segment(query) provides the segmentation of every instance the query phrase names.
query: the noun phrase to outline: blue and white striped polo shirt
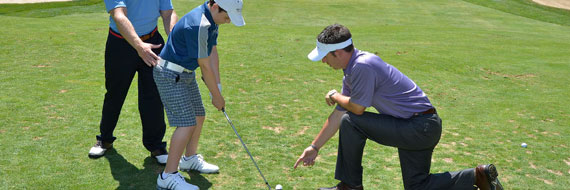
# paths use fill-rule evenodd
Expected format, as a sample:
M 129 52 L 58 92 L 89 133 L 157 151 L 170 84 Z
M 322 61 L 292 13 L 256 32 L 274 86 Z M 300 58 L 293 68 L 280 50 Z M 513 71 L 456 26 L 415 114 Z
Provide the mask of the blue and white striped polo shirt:
M 218 30 L 218 26 L 214 21 L 206 1 L 206 3 L 195 8 L 184 16 L 177 22 L 169 36 L 167 42 L 160 55 L 162 59 L 178 64 L 189 70 L 194 70 L 199 66 L 197 62 L 198 58 L 204 58 L 210 56 L 213 46 L 217 45 Z

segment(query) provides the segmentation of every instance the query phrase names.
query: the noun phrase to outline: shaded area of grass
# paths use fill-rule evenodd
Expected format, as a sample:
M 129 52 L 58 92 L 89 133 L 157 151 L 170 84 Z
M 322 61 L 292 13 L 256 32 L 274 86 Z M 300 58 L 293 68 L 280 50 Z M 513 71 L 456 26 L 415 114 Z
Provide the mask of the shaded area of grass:
M 570 11 L 562 9 L 545 6 L 535 3 L 531 0 L 464 0 L 464 1 L 502 11 L 508 13 L 524 17 L 541 21 L 563 25 L 570 26 Z
M 4 4 L 0 5 L 0 15 L 7 16 L 15 16 L 24 17 L 39 18 L 52 17 L 56 16 L 65 15 L 85 13 L 90 13 L 101 12 L 105 11 L 103 1 L 97 0 L 73 0 L 75 1 L 63 2 L 32 3 L 30 4 Z

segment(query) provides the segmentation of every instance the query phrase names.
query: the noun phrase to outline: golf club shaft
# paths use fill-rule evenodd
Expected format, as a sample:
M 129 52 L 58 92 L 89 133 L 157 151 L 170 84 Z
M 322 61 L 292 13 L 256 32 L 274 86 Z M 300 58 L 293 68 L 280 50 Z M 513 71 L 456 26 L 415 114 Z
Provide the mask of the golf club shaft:
M 234 131 L 236 135 L 245 149 L 251 159 L 261 176 L 268 187 L 269 190 L 271 190 L 271 187 L 266 179 L 262 173 L 252 155 L 245 144 L 241 137 L 238 133 L 235 127 L 230 119 L 227 114 L 224 107 L 222 110 L 227 120 L 230 124 Z

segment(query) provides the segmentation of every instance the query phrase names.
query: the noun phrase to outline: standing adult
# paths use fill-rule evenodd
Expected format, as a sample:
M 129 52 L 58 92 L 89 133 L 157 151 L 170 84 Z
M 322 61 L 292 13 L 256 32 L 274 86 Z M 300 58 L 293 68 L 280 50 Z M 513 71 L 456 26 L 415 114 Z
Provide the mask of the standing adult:
M 134 76 L 138 71 L 138 106 L 143 129 L 143 145 L 160 164 L 165 164 L 167 159 L 166 142 L 162 142 L 165 132 L 165 126 L 163 106 L 153 77 L 153 67 L 157 64 L 159 59 L 157 55 L 162 49 L 164 42 L 163 38 L 158 31 L 157 25 L 158 17 L 163 18 L 164 30 L 168 36 L 177 20 L 177 16 L 174 11 L 171 0 L 155 0 L 149 1 L 127 0 L 104 0 L 107 11 L 110 15 L 109 32 L 105 52 L 105 86 L 107 91 L 105 95 L 100 126 L 100 135 L 96 136 L 97 142 L 89 151 L 89 157 L 96 158 L 103 156 L 116 139 L 113 135 L 122 107 Z
M 374 54 L 359 50 L 354 48 L 350 32 L 345 26 L 334 24 L 325 28 L 317 37 L 317 46 L 308 56 L 310 60 L 315 61 L 321 60 L 334 69 L 343 69 L 344 75 L 342 93 L 332 90 L 325 96 L 326 103 L 331 106 L 337 104 L 336 108 L 330 115 L 319 133 L 314 139 L 311 145 L 306 148 L 295 164 L 295 169 L 301 161 L 305 166 L 313 165 L 320 149 L 340 128 L 338 154 L 335 174 L 335 178 L 341 181 L 335 187 L 320 189 L 363 189 L 362 182 L 362 175 L 363 169 L 361 165 L 364 148 L 367 138 L 380 144 L 398 148 L 402 175 L 405 189 L 472 189 L 476 186 L 482 190 L 495 189 L 502 189 L 495 166 L 491 164 L 449 173 L 430 174 L 432 153 L 440 138 L 442 129 L 442 122 L 437 113 L 435 108 L 420 88 L 410 79 L 394 67 L 386 63 Z M 381 113 L 365 112 L 366 107 L 373 107 Z

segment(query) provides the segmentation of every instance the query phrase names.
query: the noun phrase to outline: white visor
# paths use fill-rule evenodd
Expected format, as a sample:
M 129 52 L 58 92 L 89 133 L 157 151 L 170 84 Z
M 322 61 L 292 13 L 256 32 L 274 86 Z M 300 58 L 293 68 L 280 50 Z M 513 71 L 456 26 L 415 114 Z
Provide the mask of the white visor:
M 352 40 L 351 38 L 343 42 L 334 44 L 329 44 L 321 43 L 317 40 L 316 44 L 316 48 L 311 51 L 308 55 L 308 58 L 312 61 L 317 61 L 321 60 L 330 52 L 335 50 L 342 49 L 352 44 Z

